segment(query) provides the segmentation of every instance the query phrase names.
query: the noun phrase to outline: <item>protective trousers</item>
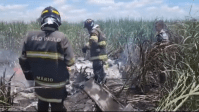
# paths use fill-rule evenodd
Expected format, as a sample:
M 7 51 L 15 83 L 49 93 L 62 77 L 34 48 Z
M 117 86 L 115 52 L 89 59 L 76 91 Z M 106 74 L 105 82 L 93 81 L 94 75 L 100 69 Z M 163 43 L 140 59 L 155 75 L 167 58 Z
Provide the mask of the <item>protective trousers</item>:
M 66 112 L 67 110 L 64 105 L 64 100 L 67 96 L 68 92 L 67 94 L 67 91 L 65 91 L 65 96 L 63 96 L 63 98 L 62 102 L 58 103 L 50 102 L 43 101 L 39 99 L 38 100 L 38 112 L 45 111 L 47 111 L 48 112 L 49 108 L 49 104 L 51 104 L 51 112 L 55 111 Z
M 93 64 L 94 78 L 97 83 L 101 83 L 104 79 L 106 75 L 104 71 L 103 65 L 103 61 L 99 60 L 95 60 L 94 59 Z
M 51 112 L 58 111 L 62 112 L 66 112 L 66 110 L 63 104 L 63 100 L 61 103 L 50 103 L 51 105 Z M 41 101 L 43 100 L 38 100 L 38 112 L 43 112 L 44 111 L 48 112 L 49 106 L 49 102 Z

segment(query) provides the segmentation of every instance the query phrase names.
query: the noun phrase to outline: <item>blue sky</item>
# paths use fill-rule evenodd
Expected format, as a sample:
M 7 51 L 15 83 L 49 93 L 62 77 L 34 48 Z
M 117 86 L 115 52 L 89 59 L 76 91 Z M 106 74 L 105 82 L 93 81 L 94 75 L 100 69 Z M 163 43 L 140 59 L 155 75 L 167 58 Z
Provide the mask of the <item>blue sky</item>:
M 30 22 L 28 21 L 33 21 L 39 17 L 43 9 L 48 6 L 52 6 L 56 8 L 61 14 L 62 20 L 70 22 L 80 22 L 88 18 L 104 20 L 111 18 L 116 18 L 114 19 L 122 18 L 141 19 L 149 20 L 157 18 L 172 19 L 183 19 L 187 16 L 191 16 L 199 19 L 199 0 L 143 0 L 0 0 L 0 12 L 1 16 L 0 21 L 14 21 L 18 20 L 25 21 Z M 191 15 L 189 15 L 191 4 L 192 8 Z

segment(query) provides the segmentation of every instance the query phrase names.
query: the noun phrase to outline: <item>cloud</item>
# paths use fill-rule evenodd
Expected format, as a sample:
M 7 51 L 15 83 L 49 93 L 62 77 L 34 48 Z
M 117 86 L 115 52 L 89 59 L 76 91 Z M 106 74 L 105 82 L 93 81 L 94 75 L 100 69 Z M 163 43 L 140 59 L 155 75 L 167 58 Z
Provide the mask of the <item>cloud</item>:
M 4 11 L 13 10 L 20 10 L 25 8 L 29 5 L 0 5 L 0 11 Z
M 74 9 L 76 10 L 72 10 L 67 13 L 71 13 L 76 15 L 77 14 L 86 13 L 86 9 Z
M 65 4 L 66 0 L 53 0 L 53 3 L 51 4 L 56 5 L 61 5 Z
M 75 3 L 81 2 L 81 0 L 70 0 Z
M 116 3 L 113 1 L 115 0 L 87 0 L 88 5 L 89 4 L 102 5 L 108 5 Z
M 75 8 L 74 7 L 70 5 L 63 5 L 60 7 L 58 7 L 58 10 L 65 11 L 66 12 L 71 10 Z
M 157 7 L 159 6 L 154 7 L 156 6 L 152 6 L 145 9 L 142 17 L 145 18 L 155 19 L 155 18 L 170 19 L 184 19 L 185 17 L 188 13 L 184 10 L 177 6 L 170 7 L 167 5 L 160 5 L 162 6 Z
M 119 7 L 111 6 L 107 6 L 109 7 L 103 7 L 102 6 L 101 11 L 115 11 L 119 9 Z
M 162 0 L 134 0 L 135 1 L 127 2 L 115 2 L 115 3 L 108 6 L 104 6 L 100 8 L 100 10 L 103 15 L 103 17 L 112 18 L 126 18 L 126 17 L 134 19 L 132 18 L 142 18 L 143 14 L 143 10 L 152 5 L 157 5 L 158 3 L 158 5 L 162 3 Z
M 108 19 L 109 18 L 114 18 L 116 19 L 121 18 L 125 18 L 127 17 L 131 19 L 136 19 L 140 18 L 147 19 L 154 19 L 157 17 L 162 17 L 166 19 L 176 19 L 183 18 L 189 14 L 189 12 L 190 6 L 186 4 L 182 7 L 182 5 L 172 5 L 172 6 L 162 0 L 133 0 L 129 2 L 127 2 L 123 0 L 120 0 L 123 2 L 117 2 L 113 0 L 88 0 L 83 2 L 83 0 L 78 0 L 74 1 L 70 0 L 53 0 L 52 2 L 44 3 L 33 9 L 28 9 L 31 4 L 27 5 L 26 4 L 12 5 L 0 5 L 0 12 L 1 16 L 0 20 L 7 20 L 5 21 L 18 20 L 31 21 L 35 20 L 40 16 L 41 12 L 45 7 L 50 6 L 50 5 L 54 7 L 59 11 L 61 15 L 62 21 L 75 22 L 80 22 L 86 20 L 87 18 L 91 18 L 95 20 L 99 19 L 104 20 Z M 199 5 L 195 4 L 193 4 L 192 11 L 198 15 L 197 11 L 199 11 Z M 84 6 L 86 7 L 81 7 Z
M 103 17 L 112 18 L 129 18 L 136 19 L 141 18 L 145 20 L 150 19 L 155 19 L 158 17 L 160 17 L 164 19 L 183 19 L 187 14 L 188 16 L 188 11 L 183 8 L 179 6 L 169 6 L 162 0 L 133 0 L 135 1 L 127 2 L 117 2 L 113 4 L 108 6 L 104 6 L 100 8 L 100 11 L 103 15 Z
M 147 7 L 147 10 L 154 11 L 158 8 L 157 7 L 151 6 L 152 7 Z
M 183 10 L 178 7 L 180 6 L 169 7 L 166 5 L 165 5 L 161 7 L 162 10 L 168 12 L 176 12 L 183 13 L 184 11 Z
M 137 1 L 139 0 L 135 0 L 131 2 L 125 5 L 127 6 L 124 7 L 129 8 L 138 8 L 151 5 L 158 4 L 160 4 L 164 1 L 160 0 L 141 0 Z

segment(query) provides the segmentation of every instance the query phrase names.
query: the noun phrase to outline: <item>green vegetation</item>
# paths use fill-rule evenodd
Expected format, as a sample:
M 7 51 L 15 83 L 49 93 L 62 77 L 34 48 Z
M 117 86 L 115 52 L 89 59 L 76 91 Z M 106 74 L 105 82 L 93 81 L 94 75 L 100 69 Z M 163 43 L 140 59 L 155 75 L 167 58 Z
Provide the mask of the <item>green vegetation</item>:
M 1 111 L 5 111 L 12 107 L 14 94 L 12 97 L 11 94 L 11 80 L 15 74 L 15 73 L 8 79 L 10 80 L 6 80 L 5 76 L 6 74 L 6 68 L 3 74 L 4 75 L 0 77 L 0 109 Z
M 158 110 L 175 110 L 173 111 L 180 110 L 188 110 L 197 111 L 199 107 L 198 102 L 199 92 L 198 71 L 199 71 L 198 64 L 199 60 L 198 56 L 199 50 L 198 51 L 199 39 L 199 34 L 198 36 L 199 29 L 199 25 L 197 21 L 187 21 L 180 23 L 176 23 L 172 28 L 172 29 L 177 32 L 174 32 L 182 38 L 180 43 L 178 44 L 177 44 L 183 54 L 184 55 L 181 55 L 182 60 L 177 64 L 181 66 L 172 66 L 172 71 L 174 71 L 173 76 L 174 74 L 176 78 L 168 79 L 173 81 L 174 83 L 172 90 L 168 91 L 168 96 L 165 97 L 165 99 L 162 99 L 162 103 L 160 105 L 157 109 Z
M 140 87 L 143 92 L 147 92 L 145 86 L 149 85 L 153 82 L 162 87 L 158 88 L 161 96 L 161 100 L 156 110 L 194 110 L 192 111 L 198 110 L 199 106 L 198 102 L 199 92 L 199 69 L 198 65 L 199 59 L 198 55 L 199 53 L 199 23 L 196 21 L 181 21 L 177 22 L 173 21 L 165 21 L 168 27 L 169 33 L 171 37 L 172 43 L 171 43 L 157 47 L 154 47 L 155 37 L 155 32 L 154 25 L 155 21 L 146 21 L 140 20 L 138 21 L 126 19 L 119 19 L 121 20 L 116 20 L 96 21 L 97 25 L 98 23 L 105 34 L 107 38 L 107 52 L 110 58 L 117 58 L 120 53 L 124 50 L 127 44 L 134 44 L 127 48 L 129 53 L 129 64 L 126 68 L 126 72 L 129 78 L 136 74 L 138 80 L 134 82 Z M 12 23 L 0 22 L 0 49 L 11 49 L 20 52 L 23 40 L 23 36 L 27 31 L 34 30 L 40 30 L 40 25 L 36 22 L 32 22 L 28 24 L 21 22 L 16 22 Z M 88 34 L 86 30 L 87 29 L 83 29 L 83 23 L 71 23 L 63 22 L 59 30 L 67 35 L 71 42 L 73 46 L 76 56 L 83 56 L 81 49 L 84 44 L 88 39 Z M 161 80 L 158 75 L 163 72 L 164 72 L 166 76 L 164 84 L 158 81 Z M 135 62 L 134 57 L 136 53 L 139 61 Z
M 152 21 L 141 21 L 143 20 L 138 21 L 126 19 L 121 19 L 118 21 L 114 20 L 100 21 L 96 21 L 97 24 L 99 24 L 102 30 L 105 34 L 107 38 L 108 46 L 107 45 L 108 53 L 113 54 L 115 50 L 116 52 L 118 48 L 122 48 L 126 43 L 129 38 L 136 38 L 140 41 L 141 40 L 150 39 L 154 40 L 154 31 L 153 27 L 154 22 Z M 23 41 L 23 36 L 27 31 L 36 30 L 40 30 L 40 24 L 36 22 L 32 22 L 28 24 L 27 24 L 23 22 L 17 22 L 11 23 L 1 22 L 0 25 L 0 43 L 1 41 L 0 48 L 2 48 L 17 49 L 21 47 L 22 39 Z M 87 41 L 89 36 L 87 32 L 83 27 L 83 22 L 81 23 L 73 23 L 63 22 L 59 30 L 67 35 L 67 36 L 70 40 L 73 46 L 76 55 L 78 56 L 82 56 L 81 48 Z

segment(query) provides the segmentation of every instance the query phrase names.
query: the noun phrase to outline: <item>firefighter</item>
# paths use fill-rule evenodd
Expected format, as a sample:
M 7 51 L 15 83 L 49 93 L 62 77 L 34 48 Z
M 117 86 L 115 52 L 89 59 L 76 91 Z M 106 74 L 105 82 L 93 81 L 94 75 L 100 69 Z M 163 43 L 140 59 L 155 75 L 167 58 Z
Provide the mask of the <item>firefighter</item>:
M 168 42 L 169 42 L 169 37 L 167 31 L 167 27 L 162 20 L 160 20 L 156 22 L 155 25 L 156 34 L 157 42 L 163 43 Z
M 66 36 L 61 32 L 58 31 L 58 29 L 61 24 L 61 20 L 60 13 L 53 7 L 50 6 L 45 8 L 42 12 L 40 17 L 41 19 L 40 24 L 41 22 L 41 31 L 31 31 L 26 34 L 24 43 L 23 44 L 22 53 L 19 58 L 19 62 L 25 76 L 27 80 L 34 80 L 36 88 L 35 89 L 35 93 L 38 98 L 38 111 L 48 111 L 49 103 L 51 106 L 51 111 L 66 111 L 66 110 L 63 104 L 64 99 L 67 97 L 66 87 L 65 86 L 69 80 L 69 73 L 67 68 L 73 65 L 75 61 L 73 50 L 70 42 Z
M 154 47 L 159 49 L 159 50 L 163 49 L 167 46 L 169 45 L 169 31 L 166 29 L 168 29 L 165 23 L 163 22 L 165 21 L 160 20 L 156 22 L 155 25 L 156 35 L 157 41 L 155 45 L 157 45 Z M 157 65 L 159 68 L 160 69 L 159 78 L 160 83 L 163 84 L 166 80 L 166 75 L 164 71 L 165 71 L 165 70 L 164 66 L 160 65 Z M 162 60 L 161 63 L 163 63 Z
M 86 53 L 87 50 L 90 50 L 90 61 L 94 62 L 93 63 L 94 78 L 96 82 L 101 84 L 105 82 L 105 78 L 106 74 L 105 74 L 103 66 L 106 60 L 107 60 L 106 47 L 106 38 L 105 36 L 100 29 L 99 25 L 93 23 L 95 22 L 91 19 L 87 19 L 84 23 L 84 28 L 88 28 L 87 29 L 90 35 L 89 38 L 89 42 L 82 48 L 82 52 L 85 53 Z

